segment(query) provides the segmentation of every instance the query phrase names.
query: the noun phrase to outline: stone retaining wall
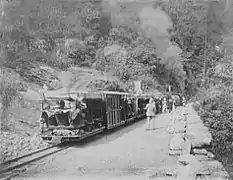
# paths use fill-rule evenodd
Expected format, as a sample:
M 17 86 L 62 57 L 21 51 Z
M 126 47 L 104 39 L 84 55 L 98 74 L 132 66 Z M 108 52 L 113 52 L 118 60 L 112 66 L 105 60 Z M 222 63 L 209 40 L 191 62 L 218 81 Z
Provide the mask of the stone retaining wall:
M 222 180 L 230 179 L 222 164 L 214 159 L 214 155 L 210 152 L 208 152 L 205 148 L 211 146 L 212 137 L 208 130 L 204 125 L 202 121 L 193 107 L 193 104 L 190 103 L 184 107 L 178 107 L 175 111 L 171 113 L 171 120 L 170 124 L 167 129 L 168 133 L 173 134 L 173 137 L 170 143 L 169 148 L 169 155 L 176 156 L 180 166 L 176 168 L 176 173 L 172 175 L 177 177 L 175 179 L 184 180 L 195 180 L 199 179 Z

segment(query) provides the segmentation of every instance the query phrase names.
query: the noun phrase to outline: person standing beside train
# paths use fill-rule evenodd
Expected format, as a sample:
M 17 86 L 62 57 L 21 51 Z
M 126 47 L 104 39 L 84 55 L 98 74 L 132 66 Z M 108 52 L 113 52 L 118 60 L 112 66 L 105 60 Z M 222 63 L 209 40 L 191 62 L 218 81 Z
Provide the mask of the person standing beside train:
M 150 129 L 151 125 L 151 120 L 154 120 L 156 109 L 156 107 L 153 99 L 151 97 L 149 101 L 149 102 L 144 109 L 146 110 L 147 121 L 148 123 L 148 129 L 146 130 L 150 130 L 149 131 L 153 129 Z M 153 124 L 154 126 L 154 123 Z M 153 128 L 154 130 L 154 127 Z
M 168 112 L 171 113 L 173 106 L 173 100 L 170 96 L 168 102 Z
M 168 112 L 167 111 L 167 99 L 164 97 L 162 100 L 162 113 Z
M 162 98 L 160 98 L 159 101 L 159 113 L 163 112 L 162 111 L 162 106 L 163 108 L 162 102 Z
M 177 102 L 175 97 L 171 98 L 173 99 L 172 110 L 172 112 L 174 112 L 177 106 Z

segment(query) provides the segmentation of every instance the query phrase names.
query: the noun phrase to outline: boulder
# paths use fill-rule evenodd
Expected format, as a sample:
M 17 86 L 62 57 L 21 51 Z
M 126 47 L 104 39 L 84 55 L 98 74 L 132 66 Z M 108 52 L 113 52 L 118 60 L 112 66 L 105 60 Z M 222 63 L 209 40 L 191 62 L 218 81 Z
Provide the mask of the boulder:
M 197 124 L 202 122 L 200 118 L 196 113 L 188 112 L 187 118 L 187 122 L 190 124 Z
M 195 155 L 195 157 L 198 161 L 203 162 L 203 161 L 207 161 L 212 160 L 206 155 Z
M 169 149 L 172 150 L 182 150 L 184 143 L 184 139 L 183 135 L 179 134 L 176 134 L 172 139 L 170 143 Z
M 178 160 L 179 162 L 184 165 L 187 165 L 195 161 L 196 161 L 196 160 L 194 156 L 189 154 L 185 154 L 180 156 L 179 155 Z
M 195 139 L 191 140 L 192 142 L 192 147 L 195 148 L 195 147 L 200 148 L 204 146 L 209 146 L 211 145 L 212 137 L 210 133 L 208 131 L 207 133 L 203 133 L 195 134 Z
M 193 128 L 192 126 L 189 126 L 189 129 L 193 129 L 191 130 L 197 134 L 207 134 L 209 132 L 207 128 L 206 127 L 205 128 L 203 124 L 202 127 L 197 127 Z
M 212 173 L 213 172 L 223 171 L 224 169 L 223 165 L 218 161 L 216 160 L 212 160 L 204 162 L 203 162 L 205 166 L 206 167 L 208 167 L 211 171 L 212 169 Z
M 182 154 L 182 150 L 169 150 L 169 155 L 172 156 L 178 156 Z
M 203 140 L 200 140 L 197 139 L 193 140 L 191 144 L 192 144 L 192 148 L 201 148 L 205 146 L 210 146 L 210 143 L 203 142 Z
M 190 154 L 191 150 L 191 142 L 187 140 L 184 142 L 184 143 L 182 151 L 182 154 Z
M 176 117 L 177 121 L 180 122 L 185 122 L 185 118 L 184 115 L 180 114 L 177 114 Z
M 210 133 L 209 134 L 208 132 L 207 137 L 205 137 L 202 141 L 203 144 L 206 145 L 210 145 L 212 140 L 212 137 Z
M 207 153 L 208 153 L 206 149 L 195 149 L 194 147 L 193 152 L 195 155 L 197 154 L 198 155 L 207 155 Z
M 196 174 L 194 170 L 193 172 L 193 167 L 190 165 L 186 165 L 188 166 L 183 166 L 178 168 L 177 171 L 177 178 L 175 179 L 182 180 L 196 180 Z
M 188 139 L 190 141 L 195 140 L 195 132 L 194 132 L 191 130 L 192 131 L 188 130 L 187 129 L 186 135 L 186 139 Z
M 185 133 L 186 131 L 187 124 L 183 121 L 179 121 L 179 119 L 176 119 L 178 118 L 173 116 L 169 119 L 171 119 L 171 122 L 168 127 L 167 131 L 170 133 Z
M 186 132 L 186 128 L 184 127 L 182 126 L 184 125 L 177 125 L 174 130 L 174 133 L 185 133 Z
M 211 175 L 212 171 L 211 169 L 205 166 L 204 166 L 198 170 L 196 174 L 196 176 L 204 176 Z
M 224 169 L 223 171 L 215 172 L 213 172 L 208 176 L 210 180 L 230 180 L 230 178 L 228 174 Z
M 203 122 L 201 120 L 200 122 L 192 123 L 189 124 L 188 122 L 190 129 L 192 129 L 200 131 L 206 131 L 207 130 L 208 132 L 208 128 L 204 126 Z

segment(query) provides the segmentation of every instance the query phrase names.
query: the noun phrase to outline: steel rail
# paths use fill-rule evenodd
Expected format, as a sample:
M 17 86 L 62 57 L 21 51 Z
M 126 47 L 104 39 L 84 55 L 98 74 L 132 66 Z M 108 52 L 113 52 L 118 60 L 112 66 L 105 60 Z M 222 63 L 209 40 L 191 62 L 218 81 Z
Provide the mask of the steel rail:
M 43 149 L 38 150 L 24 155 L 17 157 L 13 159 L 11 159 L 0 164 L 0 167 L 10 164 L 19 160 L 23 158 L 28 157 L 41 152 L 51 149 L 55 147 L 57 147 L 60 145 L 52 145 L 54 146 L 47 147 Z
M 47 151 L 50 150 L 59 146 L 60 145 L 54 145 L 54 146 L 42 149 L 38 151 L 30 153 L 25 155 L 8 161 L 1 164 L 0 165 L 3 169 L 0 169 L 0 174 L 6 173 L 22 167 L 27 165 L 31 163 L 42 159 L 59 152 L 69 148 L 70 147 L 72 146 L 68 145 L 65 146 L 48 153 L 44 153 Z M 38 154 L 38 156 L 30 159 L 30 155 L 31 156 L 35 155 Z M 17 163 L 19 160 L 24 159 L 25 157 L 25 162 L 24 160 L 21 162 Z M 42 155 L 39 155 L 39 153 L 43 153 Z M 5 169 L 4 166 L 7 166 Z

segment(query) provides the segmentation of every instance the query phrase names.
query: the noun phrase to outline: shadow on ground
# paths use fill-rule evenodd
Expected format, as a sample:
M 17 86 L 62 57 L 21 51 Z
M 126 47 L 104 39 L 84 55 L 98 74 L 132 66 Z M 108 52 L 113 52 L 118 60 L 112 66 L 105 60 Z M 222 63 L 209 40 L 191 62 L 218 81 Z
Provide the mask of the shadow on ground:
M 86 139 L 80 142 L 75 142 L 71 144 L 73 146 L 71 147 L 81 148 L 94 146 L 102 144 L 106 144 L 117 139 L 134 130 L 140 127 L 146 123 L 146 119 L 141 120 L 136 122 L 133 122 L 129 124 L 113 129 L 107 132 L 102 133 Z M 158 127 L 154 130 L 160 130 L 165 128 L 167 128 L 163 126 L 162 127 Z M 156 116 L 156 120 L 158 118 L 162 118 L 160 114 Z
M 138 128 L 147 122 L 146 121 L 144 118 L 144 120 L 140 120 L 140 121 L 128 124 L 109 131 L 108 132 L 104 132 L 95 136 L 88 138 L 80 142 L 71 143 L 72 147 L 81 148 L 87 147 L 94 146 L 102 144 L 106 144 L 117 139 L 134 130 Z

